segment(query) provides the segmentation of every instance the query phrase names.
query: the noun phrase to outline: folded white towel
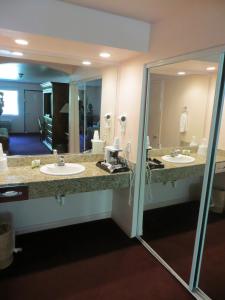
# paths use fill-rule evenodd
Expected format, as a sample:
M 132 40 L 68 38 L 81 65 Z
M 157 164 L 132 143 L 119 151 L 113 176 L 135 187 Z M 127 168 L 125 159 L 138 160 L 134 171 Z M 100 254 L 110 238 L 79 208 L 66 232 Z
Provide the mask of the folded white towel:
M 187 132 L 188 128 L 188 116 L 187 112 L 183 112 L 180 117 L 180 133 L 183 133 Z

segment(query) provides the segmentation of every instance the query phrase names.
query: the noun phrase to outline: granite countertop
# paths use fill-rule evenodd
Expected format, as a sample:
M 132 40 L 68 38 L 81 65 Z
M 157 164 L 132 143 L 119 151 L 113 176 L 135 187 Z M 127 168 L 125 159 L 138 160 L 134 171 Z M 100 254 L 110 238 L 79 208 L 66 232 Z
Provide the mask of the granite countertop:
M 193 153 L 190 155 L 196 159 L 193 163 L 183 164 L 178 164 L 167 162 L 162 160 L 161 156 L 154 157 L 157 159 L 161 161 L 162 161 L 165 166 L 165 168 L 163 169 L 159 169 L 151 170 L 151 175 L 150 181 L 153 183 L 161 182 L 165 183 L 169 181 L 175 181 L 181 179 L 182 179 L 193 176 L 203 176 L 206 160 L 206 158 L 195 153 Z M 225 162 L 225 155 L 217 155 L 217 160 L 216 158 L 217 163 L 224 162 Z
M 111 189 L 124 188 L 129 186 L 130 176 L 129 172 L 124 173 L 110 174 L 101 169 L 96 166 L 96 162 L 86 162 L 80 162 L 86 169 L 84 172 L 76 175 L 68 176 L 54 176 L 46 175 L 40 172 L 39 168 L 32 169 L 30 165 L 17 166 L 9 167 L 8 170 L 0 174 L 0 187 L 11 185 L 18 185 L 23 184 L 29 187 L 29 199 L 36 198 L 54 196 L 58 194 L 70 194 L 82 192 L 86 192 L 100 190 Z
M 31 199 L 55 196 L 59 194 L 69 194 L 101 190 L 127 188 L 130 184 L 130 172 L 119 173 L 115 174 L 110 174 L 96 166 L 96 161 L 102 159 L 102 156 L 84 155 L 65 155 L 66 162 L 78 162 L 87 168 L 84 172 L 76 175 L 68 176 L 53 176 L 44 174 L 40 172 L 39 168 L 31 169 L 31 160 L 41 158 L 42 165 L 56 161 L 53 155 L 38 157 L 19 157 L 9 158 L 9 169 L 0 174 L 0 187 L 4 187 L 12 185 L 26 185 L 29 189 L 29 198 Z M 150 170 L 150 182 L 154 183 L 161 182 L 165 183 L 170 181 L 171 182 L 193 176 L 203 176 L 204 172 L 206 158 L 195 153 L 190 154 L 196 159 L 193 163 L 183 164 L 176 164 L 163 161 L 160 154 L 154 156 L 154 157 L 164 162 L 165 168 L 163 169 Z M 225 162 L 225 152 L 223 151 L 217 154 L 217 163 Z

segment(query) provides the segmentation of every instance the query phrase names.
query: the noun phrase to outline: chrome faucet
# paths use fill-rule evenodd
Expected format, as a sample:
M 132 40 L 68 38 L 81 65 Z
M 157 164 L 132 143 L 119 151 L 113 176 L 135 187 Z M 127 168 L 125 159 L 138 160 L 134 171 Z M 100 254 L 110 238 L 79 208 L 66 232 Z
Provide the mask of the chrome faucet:
M 170 155 L 171 157 L 175 157 L 179 155 L 181 152 L 181 150 L 179 149 L 175 149 L 171 151 Z
M 57 165 L 60 166 L 65 166 L 65 160 L 64 155 L 59 155 L 58 157 L 58 161 Z
M 59 166 L 65 166 L 65 160 L 64 155 L 58 155 L 58 154 L 57 150 L 53 150 L 53 154 L 56 158 L 57 162 L 55 163 Z

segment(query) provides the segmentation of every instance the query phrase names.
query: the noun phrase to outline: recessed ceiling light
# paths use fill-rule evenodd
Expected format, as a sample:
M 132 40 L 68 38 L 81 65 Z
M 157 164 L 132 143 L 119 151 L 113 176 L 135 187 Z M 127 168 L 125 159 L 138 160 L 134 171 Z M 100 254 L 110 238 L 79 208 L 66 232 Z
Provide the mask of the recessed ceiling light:
M 186 72 L 182 71 L 178 71 L 180 72 L 177 72 L 177 75 L 183 76 L 181 75 L 186 75 Z
M 210 66 L 205 69 L 208 71 L 214 71 L 216 68 L 217 67 L 211 66 Z
M 23 54 L 24 53 L 15 51 L 10 53 L 13 55 L 18 56 L 23 56 Z
M 28 45 L 28 41 L 23 39 L 16 39 L 15 42 L 16 44 L 23 45 Z
M 112 55 L 109 53 L 105 52 L 101 52 L 99 55 L 100 57 L 104 58 L 108 58 Z
M 2 49 L 0 49 L 0 54 L 6 55 L 10 55 L 12 53 L 8 50 Z
M 85 65 L 91 65 L 91 62 L 89 61 L 83 61 L 82 64 Z

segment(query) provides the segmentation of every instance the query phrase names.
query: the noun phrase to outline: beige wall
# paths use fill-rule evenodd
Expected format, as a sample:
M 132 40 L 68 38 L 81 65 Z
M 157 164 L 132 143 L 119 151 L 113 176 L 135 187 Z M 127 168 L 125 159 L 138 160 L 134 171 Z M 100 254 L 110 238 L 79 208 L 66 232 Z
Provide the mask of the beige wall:
M 113 143 L 114 136 L 115 118 L 115 113 L 117 98 L 117 90 L 118 72 L 117 67 L 111 67 L 102 70 L 102 88 L 101 109 L 100 131 L 100 135 L 101 139 L 105 140 L 107 145 L 109 145 Z M 106 129 L 106 125 L 104 117 L 106 113 L 108 113 L 112 114 L 111 127 Z
M 156 115 L 150 115 L 150 119 L 155 127 L 161 123 L 161 128 L 160 143 L 162 147 L 175 147 L 180 145 L 181 141 L 188 143 L 190 143 L 192 136 L 196 136 L 197 142 L 200 143 L 202 138 L 209 138 L 212 114 L 216 84 L 216 74 L 211 75 L 196 75 L 181 77 L 157 75 L 157 79 L 152 76 L 151 90 L 160 89 L 162 88 L 158 83 L 163 81 L 163 95 L 163 99 L 160 99 L 161 92 L 154 93 L 155 97 L 151 97 L 151 102 L 153 106 L 158 106 L 162 101 L 162 117 L 161 121 Z M 188 131 L 185 133 L 179 134 L 179 119 L 184 106 L 187 106 L 188 110 Z M 222 123 L 220 133 L 218 148 L 225 150 L 225 108 L 223 111 Z M 151 132 L 150 125 L 149 127 L 149 133 Z
M 131 152 L 129 156 L 131 160 L 136 160 L 137 146 L 138 133 L 139 125 L 139 120 L 141 93 L 143 66 L 140 62 L 135 60 L 122 64 L 118 69 L 118 94 L 116 106 L 116 114 L 115 135 L 120 138 L 122 148 L 125 148 L 128 142 L 131 142 Z M 127 125 L 126 129 L 125 134 L 121 134 L 121 128 L 119 123 L 118 118 L 122 114 L 127 114 Z
M 207 111 L 209 99 L 215 93 L 209 93 L 209 91 L 211 80 L 211 76 L 203 75 L 193 75 L 184 77 L 170 76 L 162 76 L 162 80 L 164 81 L 164 91 L 161 130 L 160 142 L 162 147 L 171 147 L 180 145 L 182 141 L 188 143 L 190 143 L 192 136 L 196 136 L 197 142 L 200 142 L 203 137 L 205 137 L 205 120 L 208 115 Z M 185 106 L 187 107 L 188 117 L 188 130 L 184 133 L 179 133 L 179 128 L 180 116 L 183 111 Z M 151 99 L 156 101 L 158 99 Z

